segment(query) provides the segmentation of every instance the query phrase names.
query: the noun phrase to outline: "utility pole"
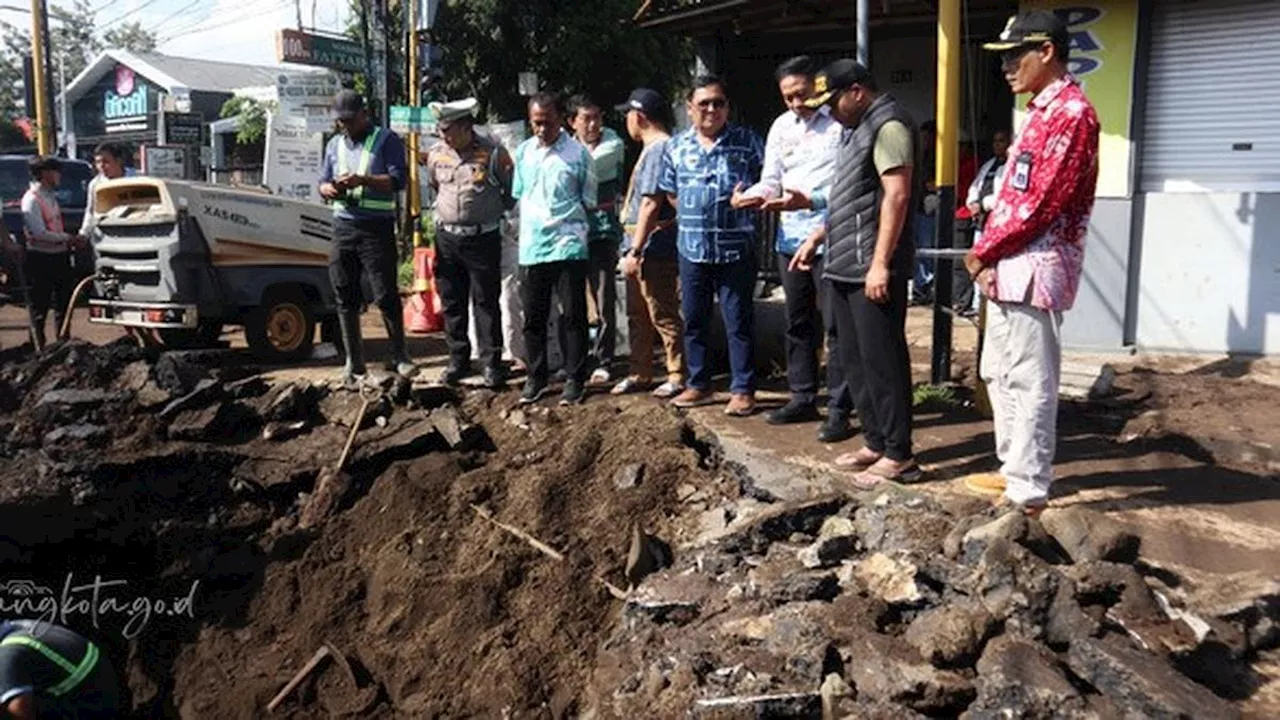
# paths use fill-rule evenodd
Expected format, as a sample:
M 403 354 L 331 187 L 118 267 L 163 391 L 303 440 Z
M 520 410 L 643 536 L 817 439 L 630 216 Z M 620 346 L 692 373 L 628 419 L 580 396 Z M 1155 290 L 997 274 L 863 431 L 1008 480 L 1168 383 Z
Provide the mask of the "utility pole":
M 35 87 L 31 94 L 34 98 L 36 107 L 37 141 L 38 153 L 42 155 L 52 155 L 53 138 L 50 97 L 48 92 L 47 55 L 46 41 L 47 37 L 47 18 L 43 0 L 32 0 L 32 76 Z
M 416 0 L 408 0 L 406 29 L 408 40 L 406 51 L 408 58 L 408 104 L 412 107 L 420 107 L 421 97 L 419 78 L 420 74 L 420 43 L 418 27 L 419 20 L 418 16 L 419 4 Z M 408 137 L 409 189 L 409 212 L 412 229 L 412 242 L 415 249 L 423 244 L 421 228 L 421 185 L 420 166 L 418 161 L 420 140 L 418 132 L 410 131 Z
M 935 179 L 938 195 L 938 202 L 935 246 L 940 249 L 954 248 L 954 220 L 956 207 L 957 155 L 958 148 L 961 44 L 960 27 L 961 0 L 941 0 L 938 5 L 937 48 L 937 83 L 936 87 L 937 125 Z M 935 269 L 931 371 L 931 383 L 940 384 L 950 380 L 952 348 L 952 325 L 951 304 L 953 259 L 937 257 Z

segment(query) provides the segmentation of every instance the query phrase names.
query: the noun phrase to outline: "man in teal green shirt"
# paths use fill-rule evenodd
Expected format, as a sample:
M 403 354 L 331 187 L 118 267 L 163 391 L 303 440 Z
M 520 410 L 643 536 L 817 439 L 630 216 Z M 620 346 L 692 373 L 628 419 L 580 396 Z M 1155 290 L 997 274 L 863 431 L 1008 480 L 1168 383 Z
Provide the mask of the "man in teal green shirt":
M 529 99 L 528 112 L 533 135 L 516 149 L 512 194 L 519 202 L 519 256 L 524 312 L 524 334 L 528 358 L 528 374 L 521 402 L 529 405 L 544 396 L 548 390 L 547 327 L 554 294 L 563 310 L 560 321 L 564 326 L 566 379 L 560 405 L 579 404 L 584 399 L 587 337 L 586 280 L 588 265 L 588 212 L 597 206 L 597 184 L 589 151 L 562 130 L 564 114 L 559 96 L 551 93 L 538 93 Z
M 598 329 L 590 355 L 596 366 L 590 377 L 590 384 L 603 384 L 612 381 L 611 368 L 615 358 L 617 317 L 617 278 L 618 255 L 622 239 L 622 229 L 617 216 L 617 208 L 622 190 L 625 144 L 616 132 L 604 126 L 601 107 L 587 95 L 577 95 L 569 100 L 569 119 L 575 138 L 590 151 L 598 187 L 598 207 L 588 214 L 588 284 L 590 295 L 595 301 Z

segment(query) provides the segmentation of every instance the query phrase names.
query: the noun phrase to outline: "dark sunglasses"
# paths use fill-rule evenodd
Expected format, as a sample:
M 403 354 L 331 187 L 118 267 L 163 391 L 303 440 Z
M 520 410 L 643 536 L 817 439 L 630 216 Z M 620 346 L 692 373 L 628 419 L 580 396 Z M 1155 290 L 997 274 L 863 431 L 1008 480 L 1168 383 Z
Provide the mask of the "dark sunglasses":
M 729 102 L 724 98 L 709 98 L 697 102 L 696 105 L 699 109 L 713 109 L 717 110 L 725 108 Z
M 1007 69 L 1015 68 L 1027 54 L 1041 49 L 1045 43 L 1031 43 L 1004 51 L 1000 55 L 1002 68 Z

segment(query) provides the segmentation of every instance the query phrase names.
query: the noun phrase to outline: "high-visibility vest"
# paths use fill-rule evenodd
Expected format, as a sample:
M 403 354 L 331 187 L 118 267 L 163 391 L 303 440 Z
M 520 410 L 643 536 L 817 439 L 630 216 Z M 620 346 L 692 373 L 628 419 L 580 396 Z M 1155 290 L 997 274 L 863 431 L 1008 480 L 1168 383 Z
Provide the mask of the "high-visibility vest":
M 28 189 L 27 193 L 31 195 L 38 207 L 47 230 L 51 232 L 60 233 L 65 233 L 63 218 L 57 204 L 51 206 L 36 190 Z M 55 250 L 64 251 L 68 249 L 65 242 L 38 240 L 32 237 L 24 226 L 24 236 L 26 237 L 28 246 L 36 245 Z
M 33 649 L 67 672 L 67 677 L 60 682 L 42 691 L 54 697 L 59 697 L 70 692 L 80 685 L 95 668 L 100 656 L 100 652 L 95 644 L 88 642 L 85 654 L 78 665 L 72 663 L 47 645 L 34 638 L 23 635 L 9 635 L 0 640 L 0 646 L 15 645 L 22 645 Z
M 394 211 L 394 199 L 385 197 L 367 197 L 366 187 L 362 186 L 348 191 L 346 197 L 334 200 L 334 207 L 338 209 L 347 209 L 351 207 L 350 201 L 354 201 L 356 208 L 375 211 Z M 357 174 L 367 175 L 372 161 L 373 151 L 383 131 L 381 127 L 375 127 L 367 135 L 362 145 Z M 340 138 L 336 149 L 337 161 L 338 176 L 347 174 L 347 154 Z

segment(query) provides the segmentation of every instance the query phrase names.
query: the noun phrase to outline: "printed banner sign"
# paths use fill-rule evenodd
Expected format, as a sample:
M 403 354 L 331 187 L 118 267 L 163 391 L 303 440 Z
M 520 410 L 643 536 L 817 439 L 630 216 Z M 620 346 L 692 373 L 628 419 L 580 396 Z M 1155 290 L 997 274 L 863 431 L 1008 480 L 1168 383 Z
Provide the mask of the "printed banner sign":
M 263 182 L 275 195 L 321 203 L 317 185 L 321 173 L 324 149 L 324 135 L 310 130 L 305 121 L 296 118 L 272 114 L 268 120 L 263 177 Z

